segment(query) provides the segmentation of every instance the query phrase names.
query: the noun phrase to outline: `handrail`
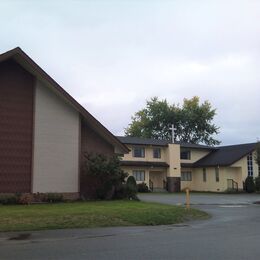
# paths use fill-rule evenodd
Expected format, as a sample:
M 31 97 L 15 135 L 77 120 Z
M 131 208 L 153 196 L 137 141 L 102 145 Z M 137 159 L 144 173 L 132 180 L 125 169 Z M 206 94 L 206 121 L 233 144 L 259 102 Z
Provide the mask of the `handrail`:
M 153 183 L 150 179 L 149 181 L 149 187 L 152 192 L 153 190 Z
M 238 191 L 238 182 L 237 182 L 232 179 L 227 179 L 228 185 L 228 189 L 229 189 L 233 190 Z

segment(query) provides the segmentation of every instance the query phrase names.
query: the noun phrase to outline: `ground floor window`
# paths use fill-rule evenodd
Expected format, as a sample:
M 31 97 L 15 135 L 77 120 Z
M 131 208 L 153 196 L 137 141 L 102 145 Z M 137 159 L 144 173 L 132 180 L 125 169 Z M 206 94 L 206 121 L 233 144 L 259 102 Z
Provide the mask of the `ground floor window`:
M 192 173 L 189 171 L 185 171 L 181 172 L 181 181 L 192 181 Z
M 136 181 L 145 181 L 145 171 L 141 170 L 134 170 L 133 173 L 133 175 Z
M 216 182 L 219 182 L 219 167 L 216 167 L 215 170 L 215 174 Z
M 203 182 L 206 182 L 207 180 L 206 168 L 203 168 Z
M 248 172 L 248 176 L 251 176 L 252 178 L 253 174 L 253 157 L 251 152 L 247 157 L 247 164 Z

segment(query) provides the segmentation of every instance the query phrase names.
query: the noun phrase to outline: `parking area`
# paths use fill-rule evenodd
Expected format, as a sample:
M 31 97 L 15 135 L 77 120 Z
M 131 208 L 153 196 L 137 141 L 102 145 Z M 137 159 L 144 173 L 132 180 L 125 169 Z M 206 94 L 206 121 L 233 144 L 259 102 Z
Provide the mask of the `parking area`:
M 207 193 L 190 193 L 190 201 L 192 205 L 224 205 L 251 204 L 256 201 L 260 201 L 260 194 L 249 194 L 245 193 L 241 194 L 227 194 Z M 147 201 L 163 203 L 175 205 L 181 205 L 185 204 L 186 197 L 185 193 L 139 193 L 139 198 L 144 201 Z
M 251 204 L 258 199 L 258 195 L 242 194 L 235 195 L 217 194 L 191 194 L 191 199 L 194 207 L 208 212 L 213 217 L 204 221 L 187 222 L 182 224 L 162 226 L 130 227 L 121 227 L 43 231 L 27 232 L 28 238 L 21 240 L 9 240 L 7 236 L 13 236 L 16 234 L 8 234 L 0 233 L 0 259 L 107 259 L 196 259 L 200 260 L 205 259 L 248 259 L 258 259 L 260 252 L 259 242 L 260 238 L 260 205 Z M 142 200 L 173 204 L 185 203 L 185 194 L 142 194 L 139 196 Z

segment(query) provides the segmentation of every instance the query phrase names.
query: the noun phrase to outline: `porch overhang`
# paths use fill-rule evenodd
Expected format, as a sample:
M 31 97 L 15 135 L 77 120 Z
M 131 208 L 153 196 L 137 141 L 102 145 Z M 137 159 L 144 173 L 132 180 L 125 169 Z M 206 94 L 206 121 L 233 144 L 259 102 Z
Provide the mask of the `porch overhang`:
M 128 166 L 145 167 L 149 167 L 154 168 L 152 167 L 168 168 L 169 166 L 168 164 L 164 162 L 148 161 L 122 161 L 120 162 L 121 166 Z

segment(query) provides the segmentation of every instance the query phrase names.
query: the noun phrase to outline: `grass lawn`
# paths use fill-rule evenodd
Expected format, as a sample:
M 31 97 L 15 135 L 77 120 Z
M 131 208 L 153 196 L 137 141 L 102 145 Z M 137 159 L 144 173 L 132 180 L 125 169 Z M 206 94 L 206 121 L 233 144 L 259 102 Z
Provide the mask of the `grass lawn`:
M 207 213 L 194 209 L 190 209 L 188 210 L 179 206 L 174 206 L 155 203 L 151 203 L 134 201 L 99 201 L 97 202 L 78 202 L 70 203 L 48 204 L 38 204 L 26 206 L 20 205 L 0 206 L 0 231 L 16 231 L 53 229 L 76 228 L 104 227 L 113 226 L 153 225 L 159 225 L 179 223 L 187 220 L 204 219 L 208 217 Z

